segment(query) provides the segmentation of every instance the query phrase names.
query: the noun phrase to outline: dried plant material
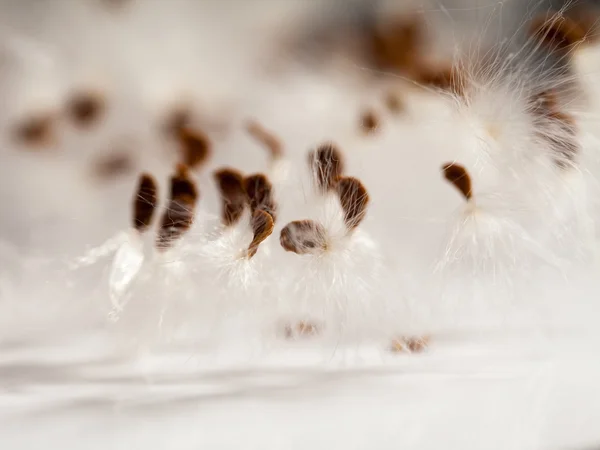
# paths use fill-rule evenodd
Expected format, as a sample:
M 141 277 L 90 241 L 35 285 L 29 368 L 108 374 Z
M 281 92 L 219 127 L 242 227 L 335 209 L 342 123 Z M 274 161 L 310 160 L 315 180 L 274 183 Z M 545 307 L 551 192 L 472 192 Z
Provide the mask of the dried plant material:
M 268 131 L 256 121 L 249 121 L 247 125 L 247 130 L 249 134 L 263 145 L 269 150 L 270 155 L 272 159 L 276 159 L 282 156 L 283 152 L 283 147 L 281 141 L 270 132 Z
M 533 39 L 537 40 L 550 50 L 563 53 L 569 52 L 577 45 L 584 41 L 589 30 L 586 30 L 585 24 L 577 22 L 571 18 L 560 13 L 552 12 L 547 14 L 541 15 L 533 19 L 529 29 L 529 32 Z
M 328 245 L 327 238 L 327 234 L 325 228 L 318 222 L 311 220 L 294 221 L 289 223 L 281 230 L 280 239 L 281 246 L 287 251 L 293 252 L 300 255 L 313 253 L 326 250 Z
M 254 212 L 251 220 L 251 224 L 253 232 L 253 239 L 248 248 L 247 255 L 248 259 L 251 259 L 256 254 L 261 243 L 265 241 L 272 233 L 274 228 L 274 220 L 270 214 L 262 210 L 259 209 Z
M 122 152 L 109 155 L 103 158 L 99 159 L 96 163 L 95 173 L 99 178 L 104 180 L 108 179 L 112 179 L 130 172 L 133 168 L 133 159 L 128 153 Z
M 320 329 L 314 324 L 304 321 L 300 321 L 294 326 L 288 323 L 285 327 L 285 337 L 288 339 L 292 339 L 296 337 L 308 337 L 317 335 Z
M 195 207 L 198 197 L 198 193 L 195 184 L 189 175 L 187 167 L 180 165 L 177 169 L 177 173 L 170 180 L 170 198 L 165 212 L 163 215 L 157 237 L 156 245 L 158 249 L 165 250 L 171 247 L 175 241 L 182 237 L 185 232 L 192 226 L 195 212 Z
M 277 206 L 275 202 L 272 185 L 264 174 L 255 174 L 244 179 L 244 187 L 251 210 L 253 214 L 258 210 L 262 210 L 268 213 L 275 222 L 276 216 Z
M 153 219 L 157 204 L 158 188 L 156 181 L 150 174 L 145 173 L 140 176 L 135 196 L 133 200 L 133 207 L 134 211 L 133 224 L 134 228 L 141 233 L 147 230 L 151 224 Z
M 333 143 L 326 143 L 309 153 L 309 165 L 318 188 L 323 192 L 329 191 L 334 188 L 338 178 L 342 176 L 345 168 L 343 157 L 341 153 Z
M 397 93 L 393 92 L 388 92 L 385 96 L 384 101 L 387 108 L 391 113 L 396 114 L 401 113 L 404 109 L 404 105 L 400 97 Z
M 430 341 L 430 336 L 422 336 L 420 337 L 403 337 L 392 340 L 392 344 L 390 348 L 391 351 L 397 353 L 409 352 L 410 353 L 418 353 L 422 352 L 428 348 Z
M 444 175 L 445 179 L 456 187 L 461 193 L 468 202 L 471 199 L 472 195 L 471 179 L 466 169 L 462 166 L 456 163 L 446 163 L 442 168 Z
M 91 125 L 101 117 L 105 109 L 105 100 L 100 94 L 93 92 L 87 92 L 83 91 L 74 94 L 69 101 L 67 107 L 68 115 L 77 125 L 86 127 Z
M 368 192 L 361 182 L 357 179 L 352 177 L 340 177 L 336 185 L 336 188 L 344 214 L 344 220 L 348 230 L 353 230 L 362 222 L 366 214 L 369 198 Z
M 378 129 L 379 125 L 379 119 L 375 112 L 371 110 L 367 110 L 362 114 L 361 119 L 361 128 L 366 134 L 370 134 L 374 132 Z
M 214 177 L 218 185 L 222 200 L 222 221 L 224 225 L 229 226 L 236 224 L 240 219 L 243 213 L 247 203 L 247 199 L 246 192 L 244 188 L 244 177 L 239 171 L 225 168 L 215 172 Z
M 54 136 L 54 129 L 55 118 L 51 114 L 34 116 L 33 116 L 24 120 L 16 126 L 14 135 L 18 141 L 31 146 L 45 146 L 52 143 Z
M 368 39 L 370 52 L 375 67 L 381 70 L 400 72 L 410 72 L 412 68 L 419 60 L 425 38 L 424 27 L 422 21 L 415 16 L 411 17 L 398 17 L 380 24 L 374 28 Z
M 191 168 L 197 168 L 203 165 L 208 159 L 210 155 L 211 145 L 207 136 L 203 133 L 184 126 L 178 132 L 178 137 L 180 144 L 182 161 L 187 166 Z

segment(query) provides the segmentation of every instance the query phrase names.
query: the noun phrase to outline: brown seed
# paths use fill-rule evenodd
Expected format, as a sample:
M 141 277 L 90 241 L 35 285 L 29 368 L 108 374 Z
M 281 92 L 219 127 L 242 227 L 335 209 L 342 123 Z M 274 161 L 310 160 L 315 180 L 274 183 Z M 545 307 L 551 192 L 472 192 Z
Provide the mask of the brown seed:
M 262 210 L 268 213 L 275 222 L 276 220 L 277 205 L 274 199 L 272 185 L 264 174 L 256 174 L 246 177 L 244 180 L 244 188 L 252 213 L 254 214 L 256 210 Z
M 73 95 L 68 104 L 68 113 L 71 118 L 77 125 L 85 127 L 89 126 L 99 119 L 105 108 L 105 102 L 103 97 L 96 93 L 83 91 Z
M 362 114 L 361 119 L 361 125 L 362 129 L 366 134 L 370 134 L 376 131 L 379 126 L 379 119 L 375 113 L 375 112 L 371 110 L 367 110 Z
M 247 125 L 247 130 L 249 134 L 263 145 L 269 150 L 271 158 L 276 159 L 282 156 L 283 152 L 281 141 L 270 132 L 268 131 L 257 122 L 255 121 L 249 121 Z
M 190 128 L 184 127 L 179 130 L 178 134 L 180 145 L 182 161 L 187 166 L 191 168 L 197 168 L 203 165 L 208 159 L 210 155 L 211 145 L 207 136 L 201 132 L 193 130 Z
M 358 179 L 351 177 L 339 177 L 336 188 L 344 214 L 344 220 L 348 230 L 353 230 L 360 224 L 366 215 L 367 208 L 369 201 L 369 196 L 367 190 Z
M 297 254 L 308 254 L 326 250 L 327 246 L 327 234 L 325 228 L 317 222 L 312 220 L 301 220 L 288 223 L 281 231 L 280 238 L 281 246 L 287 251 L 293 252 Z
M 248 259 L 251 259 L 256 254 L 261 243 L 272 234 L 274 227 L 274 221 L 270 214 L 262 210 L 259 209 L 254 211 L 251 222 L 253 233 L 253 239 L 248 248 L 247 255 Z
M 222 202 L 222 221 L 224 225 L 229 226 L 236 224 L 240 219 L 243 213 L 247 203 L 247 198 L 244 186 L 244 177 L 240 172 L 233 169 L 224 168 L 214 173 L 214 177 L 218 185 L 221 194 Z
M 577 45 L 584 41 L 589 30 L 586 30 L 583 23 L 579 23 L 569 17 L 557 12 L 551 12 L 539 16 L 533 19 L 529 28 L 529 32 L 532 38 L 540 42 L 550 50 L 562 53 L 569 52 Z
M 177 173 L 170 178 L 170 196 L 168 205 L 162 217 L 160 226 L 157 237 L 156 245 L 158 249 L 165 250 L 171 247 L 176 240 L 180 239 L 193 224 L 196 203 L 198 198 L 198 192 L 194 183 L 189 176 L 187 168 L 181 164 L 177 169 Z
M 454 163 L 446 163 L 442 168 L 444 175 L 446 180 L 452 184 L 460 191 L 467 201 L 471 199 L 472 196 L 471 181 L 470 177 L 466 169 L 462 166 L 458 164 Z
M 51 114 L 30 117 L 16 126 L 15 133 L 15 138 L 19 141 L 27 145 L 34 146 L 43 146 L 51 144 L 54 136 L 54 130 L 53 130 L 55 119 Z
M 145 173 L 140 176 L 137 189 L 133 201 L 133 207 L 134 211 L 133 224 L 134 228 L 140 233 L 146 231 L 151 224 L 157 205 L 157 195 L 158 189 L 157 184 L 153 177 L 149 174 Z
M 344 171 L 344 161 L 341 153 L 333 143 L 326 143 L 309 153 L 309 165 L 317 186 L 320 191 L 325 192 L 333 189 L 338 178 L 342 176 Z

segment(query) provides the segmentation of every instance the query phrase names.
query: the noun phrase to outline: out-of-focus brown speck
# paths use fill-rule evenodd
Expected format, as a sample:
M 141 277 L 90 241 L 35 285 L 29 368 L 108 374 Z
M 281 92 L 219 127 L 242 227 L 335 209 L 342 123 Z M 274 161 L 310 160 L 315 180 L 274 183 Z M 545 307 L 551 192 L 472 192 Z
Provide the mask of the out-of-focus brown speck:
M 246 128 L 250 135 L 265 146 L 269 151 L 272 159 L 276 159 L 282 156 L 283 152 L 283 147 L 281 141 L 272 133 L 267 130 L 261 125 L 258 122 L 250 120 L 247 124 Z
M 385 96 L 384 100 L 386 106 L 389 111 L 395 114 L 399 114 L 404 110 L 404 106 L 402 101 L 399 95 L 395 92 L 388 92 Z
M 371 134 L 375 132 L 379 127 L 379 119 L 374 111 L 368 110 L 362 113 L 361 120 L 361 127 L 364 133 Z
M 369 37 L 371 55 L 376 68 L 386 71 L 392 71 L 396 73 L 402 73 L 411 72 L 413 67 L 419 61 L 425 37 L 423 22 L 416 16 L 409 17 L 405 16 L 399 16 L 381 23 L 374 27 L 372 33 Z
M 294 326 L 287 324 L 284 329 L 286 338 L 291 339 L 297 337 L 308 337 L 313 336 L 318 334 L 319 329 L 316 325 L 309 322 L 304 321 L 300 321 Z
M 393 340 L 391 345 L 390 350 L 395 353 L 401 353 L 405 352 L 412 353 L 420 353 L 424 351 L 428 348 L 430 341 L 430 336 L 422 336 L 420 337 L 405 337 L 397 338 Z
M 75 124 L 86 127 L 91 125 L 99 119 L 105 110 L 105 100 L 99 93 L 81 91 L 81 92 L 73 94 L 68 103 L 67 107 L 69 116 Z
M 97 177 L 103 180 L 109 180 L 126 174 L 132 171 L 134 167 L 133 158 L 126 152 L 119 152 L 104 157 L 97 160 L 95 170 Z
M 50 114 L 46 115 L 42 115 L 29 117 L 24 119 L 15 126 L 14 136 L 17 141 L 31 147 L 42 147 L 52 145 L 55 137 L 54 133 L 55 119 L 53 115 Z
M 164 126 L 165 128 L 165 132 L 170 136 L 174 136 L 178 137 L 182 130 L 189 126 L 191 121 L 192 115 L 189 109 L 185 107 L 181 106 L 175 109 L 166 117 Z

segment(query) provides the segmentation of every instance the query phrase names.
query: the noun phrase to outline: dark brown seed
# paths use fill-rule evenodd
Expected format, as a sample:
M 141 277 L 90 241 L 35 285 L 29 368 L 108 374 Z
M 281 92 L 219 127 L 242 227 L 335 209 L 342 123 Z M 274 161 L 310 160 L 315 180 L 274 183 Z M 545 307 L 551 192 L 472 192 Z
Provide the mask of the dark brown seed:
M 308 254 L 322 251 L 327 249 L 327 234 L 325 228 L 320 224 L 312 220 L 301 220 L 288 223 L 281 231 L 280 238 L 281 246 L 287 251 L 293 252 L 297 254 Z
M 272 159 L 276 159 L 282 156 L 283 152 L 283 147 L 280 140 L 268 131 L 257 122 L 253 121 L 249 121 L 247 125 L 247 130 L 249 134 L 263 145 L 269 150 L 270 155 Z
M 157 196 L 158 189 L 157 184 L 153 177 L 149 174 L 144 173 L 140 177 L 136 194 L 133 200 L 133 207 L 134 211 L 133 224 L 134 228 L 141 233 L 147 230 L 151 224 L 157 205 Z
M 203 165 L 208 159 L 210 155 L 211 147 L 210 141 L 204 133 L 184 127 L 179 130 L 178 134 L 180 145 L 182 161 L 185 165 L 191 168 L 197 168 Z
M 360 224 L 365 217 L 369 200 L 369 196 L 367 190 L 358 179 L 351 177 L 342 177 L 338 179 L 336 188 L 344 214 L 344 220 L 348 230 L 353 230 Z
M 272 185 L 264 174 L 255 174 L 244 179 L 244 188 L 252 213 L 254 214 L 256 210 L 262 210 L 268 213 L 275 222 L 276 220 L 276 216 L 277 206 L 274 198 Z
M 344 171 L 344 161 L 341 153 L 333 143 L 327 143 L 322 145 L 315 150 L 309 153 L 309 165 L 317 186 L 320 191 L 325 192 L 333 189 L 338 178 L 342 176 Z
M 379 119 L 375 113 L 375 112 L 371 110 L 367 110 L 362 114 L 361 119 L 361 125 L 362 129 L 366 134 L 370 134 L 376 131 L 379 126 Z
M 52 143 L 54 130 L 53 129 L 55 121 L 53 115 L 42 115 L 30 117 L 16 126 L 15 133 L 15 138 L 19 141 L 27 145 L 34 146 L 44 146 Z
M 238 171 L 225 168 L 214 173 L 214 177 L 218 185 L 221 194 L 222 202 L 222 221 L 224 225 L 229 226 L 236 224 L 240 219 L 243 213 L 247 203 L 247 198 L 244 186 L 244 179 L 242 174 Z
M 176 173 L 170 180 L 170 198 L 166 210 L 163 215 L 157 237 L 156 245 L 158 249 L 165 250 L 171 247 L 175 241 L 181 238 L 185 233 L 192 226 L 195 213 L 195 207 L 198 197 L 198 192 L 194 182 L 190 179 L 186 166 L 179 165 Z
M 472 195 L 471 184 L 471 180 L 469 175 L 466 169 L 462 166 L 458 164 L 454 163 L 446 163 L 442 168 L 444 175 L 446 180 L 452 184 L 460 191 L 467 201 L 471 199 Z
M 272 234 L 274 227 L 274 221 L 270 214 L 262 210 L 256 210 L 253 214 L 251 222 L 253 233 L 253 239 L 248 248 L 247 255 L 248 259 L 251 259 L 256 254 L 261 243 Z
M 69 115 L 76 124 L 85 127 L 89 126 L 99 119 L 105 108 L 105 102 L 103 97 L 98 94 L 91 92 L 81 92 L 73 95 L 68 104 L 68 109 Z

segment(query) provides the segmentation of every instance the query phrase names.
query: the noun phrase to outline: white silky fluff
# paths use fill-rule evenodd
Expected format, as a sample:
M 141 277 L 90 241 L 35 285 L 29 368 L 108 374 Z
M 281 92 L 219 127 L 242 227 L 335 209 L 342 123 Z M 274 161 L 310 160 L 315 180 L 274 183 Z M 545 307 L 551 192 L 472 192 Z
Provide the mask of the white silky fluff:
M 18 7 L 4 17 L 7 61 L 1 89 L 13 99 L 3 111 L 2 154 L 12 164 L 2 166 L 2 195 L 11 211 L 2 221 L 5 239 L 18 247 L 1 255 L 22 272 L 19 278 L 10 272 L 2 278 L 2 310 L 9 311 L 1 333 L 9 336 L 18 328 L 15 314 L 25 321 L 33 315 L 51 329 L 85 328 L 87 323 L 147 347 L 157 341 L 190 341 L 212 350 L 225 342 L 256 341 L 261 348 L 276 344 L 286 323 L 314 320 L 323 330 L 312 342 L 329 350 L 341 342 L 375 342 L 383 349 L 395 335 L 424 334 L 486 327 L 583 323 L 598 288 L 595 282 L 597 173 L 597 131 L 590 124 L 597 113 L 596 104 L 565 108 L 579 120 L 580 164 L 571 170 L 557 170 L 528 109 L 528 97 L 539 85 L 560 85 L 561 81 L 534 70 L 535 61 L 503 65 L 502 60 L 488 71 L 473 69 L 467 57 L 498 50 L 484 40 L 459 37 L 444 57 L 459 58 L 473 88 L 469 105 L 438 91 L 418 89 L 407 80 L 374 81 L 364 68 L 314 70 L 294 63 L 292 55 L 282 57 L 273 38 L 304 9 L 296 2 L 283 2 L 271 18 L 258 19 L 249 8 L 247 18 L 218 3 L 145 1 L 132 2 L 124 12 L 109 14 L 93 2 L 55 2 L 61 9 L 51 14 L 36 2 L 35 14 L 50 17 L 43 27 L 30 28 L 32 17 L 21 16 Z M 224 127 L 207 128 L 214 145 L 211 161 L 195 175 L 200 192 L 196 225 L 169 255 L 154 255 L 152 230 L 145 238 L 144 254 L 123 247 L 90 266 L 72 270 L 72 261 L 130 227 L 131 201 L 138 172 L 149 171 L 160 181 L 161 215 L 176 147 L 162 138 L 156 128 L 165 113 L 185 101 L 199 111 L 198 126 L 217 123 Z M 322 257 L 286 254 L 279 244 L 279 232 L 290 220 L 319 219 L 334 234 L 343 228 L 342 214 L 336 199 L 323 199 L 314 193 L 306 163 L 308 151 L 330 140 L 344 152 L 348 175 L 360 178 L 371 196 L 367 217 L 353 236 L 343 240 Z M 252 238 L 246 217 L 234 230 L 223 231 L 218 225 L 219 201 L 211 171 L 228 165 L 249 174 L 264 171 L 274 183 L 279 210 L 275 230 L 250 262 L 238 256 Z M 91 131 L 80 131 L 61 120 L 58 145 L 42 154 L 31 154 L 10 141 L 10 126 L 24 114 L 39 110 L 61 111 L 67 91 L 83 86 L 103 89 L 109 106 L 106 118 Z M 131 141 L 137 158 L 135 173 L 111 187 L 94 185 L 87 175 L 97 156 L 124 136 Z M 243 130 L 246 120 L 255 119 L 282 140 L 285 158 L 273 169 L 266 151 Z M 439 168 L 446 162 L 458 162 L 468 169 L 473 181 L 474 205 L 467 205 L 455 188 L 444 181 Z M 368 137 L 359 129 L 359 115 L 366 109 L 374 109 L 382 122 L 378 130 Z M 115 287 L 128 298 L 114 326 L 106 321 Z M 386 110 L 383 100 L 391 85 L 401 98 L 406 110 L 398 116 Z M 575 279 L 584 277 L 586 289 L 564 306 Z M 59 19 L 68 12 L 81 20 L 66 26 Z M 452 20 L 437 38 L 452 36 Z M 131 272 L 123 272 L 122 260 L 132 259 Z M 116 283 L 115 273 L 127 278 L 122 290 Z M 585 67 L 588 56 L 580 54 L 576 67 Z M 32 268 L 31 260 L 41 255 L 45 260 Z M 446 15 L 432 9 L 438 24 Z M 159 29 L 177 30 L 164 36 Z

